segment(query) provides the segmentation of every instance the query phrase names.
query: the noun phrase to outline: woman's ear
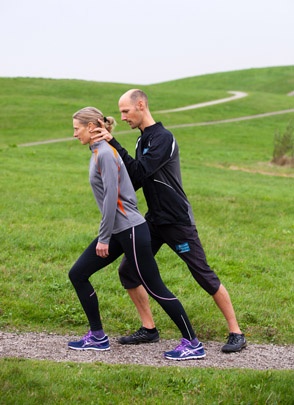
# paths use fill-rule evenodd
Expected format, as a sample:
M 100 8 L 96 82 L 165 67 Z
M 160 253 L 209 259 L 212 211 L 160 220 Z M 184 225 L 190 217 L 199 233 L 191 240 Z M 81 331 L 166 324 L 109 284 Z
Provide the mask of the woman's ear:
M 89 122 L 87 127 L 88 131 L 92 132 L 91 131 L 95 128 L 95 126 L 93 122 Z

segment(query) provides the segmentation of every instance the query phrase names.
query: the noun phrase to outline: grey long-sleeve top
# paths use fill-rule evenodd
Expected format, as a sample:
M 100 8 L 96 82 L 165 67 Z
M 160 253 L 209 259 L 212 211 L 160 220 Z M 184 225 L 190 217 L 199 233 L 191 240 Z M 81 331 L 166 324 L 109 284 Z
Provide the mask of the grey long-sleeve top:
M 145 220 L 137 208 L 137 200 L 135 192 L 125 166 L 118 152 L 110 145 L 105 141 L 94 144 L 90 146 L 91 154 L 89 169 L 89 179 L 96 202 L 102 215 L 102 219 L 100 224 L 98 241 L 105 244 L 108 244 L 112 234 L 116 234 L 134 226 L 142 224 Z

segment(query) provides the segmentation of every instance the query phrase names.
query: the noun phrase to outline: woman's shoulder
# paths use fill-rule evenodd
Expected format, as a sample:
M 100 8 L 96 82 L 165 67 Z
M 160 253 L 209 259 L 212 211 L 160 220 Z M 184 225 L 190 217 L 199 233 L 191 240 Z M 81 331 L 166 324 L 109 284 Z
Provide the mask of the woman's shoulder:
M 114 157 L 112 158 L 117 159 L 118 152 L 117 151 L 114 147 L 110 145 L 107 141 L 103 140 L 104 141 L 99 142 L 97 149 L 97 153 L 96 151 L 98 157 L 100 156 L 101 158 L 105 157 L 109 158 L 110 157 Z

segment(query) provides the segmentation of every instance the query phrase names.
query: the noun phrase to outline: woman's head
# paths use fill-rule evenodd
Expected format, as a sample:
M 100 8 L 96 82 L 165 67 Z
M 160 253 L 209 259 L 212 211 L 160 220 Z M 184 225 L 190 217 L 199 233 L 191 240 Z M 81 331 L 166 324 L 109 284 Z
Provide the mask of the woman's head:
M 116 123 L 113 117 L 105 117 L 101 111 L 93 107 L 86 107 L 73 114 L 73 118 L 74 136 L 80 140 L 82 144 L 86 144 L 90 143 L 92 134 L 90 131 L 97 127 L 101 127 L 99 120 L 102 121 L 107 131 L 111 133 L 114 128 Z

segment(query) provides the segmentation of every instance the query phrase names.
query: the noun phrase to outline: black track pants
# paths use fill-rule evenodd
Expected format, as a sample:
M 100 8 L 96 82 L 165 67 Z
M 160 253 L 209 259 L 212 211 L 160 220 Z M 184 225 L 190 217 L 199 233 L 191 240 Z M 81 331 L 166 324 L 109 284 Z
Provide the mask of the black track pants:
M 102 329 L 102 325 L 100 317 L 98 301 L 96 293 L 89 281 L 90 276 L 111 263 L 124 253 L 131 266 L 136 269 L 144 287 L 150 296 L 156 300 L 179 328 L 184 338 L 191 340 L 195 338 L 195 334 L 183 307 L 179 300 L 167 289 L 160 276 L 157 265 L 152 254 L 150 235 L 147 223 L 126 230 L 118 234 L 113 234 L 109 243 L 109 256 L 106 258 L 102 258 L 96 255 L 96 248 L 98 237 L 93 241 L 80 257 L 69 272 L 69 277 L 76 291 L 89 322 L 91 330 L 97 330 Z

